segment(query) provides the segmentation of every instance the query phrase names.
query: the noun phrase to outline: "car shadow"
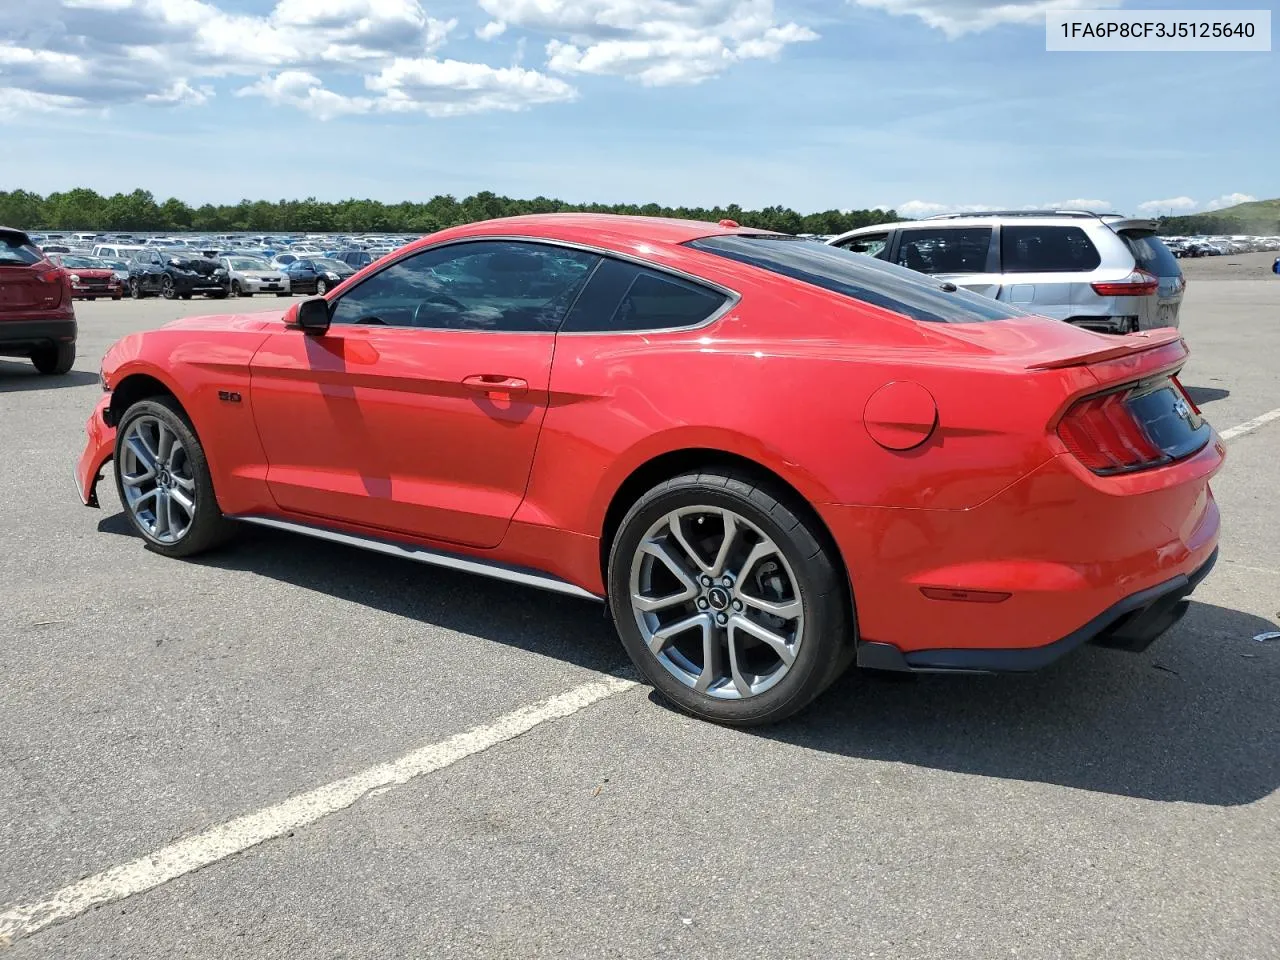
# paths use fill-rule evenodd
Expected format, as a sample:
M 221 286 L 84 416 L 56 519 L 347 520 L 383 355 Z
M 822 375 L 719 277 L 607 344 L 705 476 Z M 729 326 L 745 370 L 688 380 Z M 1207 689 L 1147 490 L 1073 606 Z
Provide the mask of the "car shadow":
M 98 375 L 87 371 L 73 370 L 63 375 L 42 375 L 28 361 L 0 359 L 0 393 L 51 389 L 80 386 L 99 383 Z
M 1280 788 L 1280 703 L 1273 694 L 1280 680 L 1280 643 L 1255 643 L 1252 636 L 1278 628 L 1258 616 L 1194 601 L 1186 617 L 1148 651 L 1137 655 L 1087 646 L 1040 673 L 1008 676 L 903 675 L 851 670 L 806 711 L 785 723 L 749 731 L 762 738 L 838 756 L 912 765 L 964 774 L 1038 782 L 1137 798 L 1228 806 L 1253 803 Z M 273 530 L 248 527 L 226 547 L 187 562 L 248 572 L 606 673 L 626 669 L 627 662 L 600 605 Z M 123 512 L 102 518 L 99 531 L 136 536 Z
M 629 664 L 605 617 L 605 605 L 286 532 L 243 524 L 234 540 L 220 549 L 185 560 L 203 566 L 249 572 L 389 613 L 526 650 L 596 671 L 613 672 Z M 97 530 L 139 539 L 123 511 L 102 517 Z
M 1280 788 L 1280 702 L 1273 696 L 1280 676 L 1280 644 L 1256 643 L 1251 637 L 1277 627 L 1261 617 L 1193 601 L 1185 619 L 1141 655 L 1087 646 L 1040 673 L 1002 676 L 880 675 L 854 670 L 844 676 L 810 710 L 781 725 L 756 731 L 759 736 L 837 755 L 935 768 L 965 774 L 1047 783 L 1137 798 L 1228 806 L 1252 803 Z
M 1224 399 L 1230 396 L 1230 390 L 1221 388 L 1184 386 L 1189 398 L 1198 406 L 1203 406 L 1218 400 Z

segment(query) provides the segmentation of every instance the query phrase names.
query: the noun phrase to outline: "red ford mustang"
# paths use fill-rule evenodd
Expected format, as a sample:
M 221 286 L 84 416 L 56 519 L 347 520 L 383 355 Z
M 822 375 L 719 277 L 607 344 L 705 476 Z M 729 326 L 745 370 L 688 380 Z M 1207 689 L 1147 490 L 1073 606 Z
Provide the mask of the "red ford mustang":
M 1031 315 L 882 261 L 803 239 L 722 225 L 642 218 L 550 214 L 473 224 L 431 235 L 284 313 L 185 319 L 118 341 L 103 361 L 103 390 L 76 473 L 82 500 L 95 507 L 99 471 L 112 458 L 119 497 L 135 528 L 155 551 L 180 558 L 214 546 L 243 520 L 583 597 L 606 599 L 624 646 L 649 681 L 679 707 L 708 719 L 741 725 L 779 720 L 809 704 L 848 664 L 902 671 L 1018 671 L 1036 669 L 1089 641 L 1140 651 L 1175 622 L 1216 557 L 1219 516 L 1208 482 L 1223 462 L 1224 447 L 1175 378 L 1189 352 L 1173 329 L 1111 337 Z

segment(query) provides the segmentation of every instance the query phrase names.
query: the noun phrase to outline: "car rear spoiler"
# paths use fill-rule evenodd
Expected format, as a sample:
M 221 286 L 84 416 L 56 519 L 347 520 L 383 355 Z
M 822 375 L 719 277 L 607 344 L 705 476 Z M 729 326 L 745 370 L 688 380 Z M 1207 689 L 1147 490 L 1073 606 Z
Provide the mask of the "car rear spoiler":
M 1151 219 L 1146 219 L 1119 217 L 1113 218 L 1107 217 L 1103 220 L 1110 228 L 1117 232 L 1129 230 L 1136 230 L 1154 233 L 1158 231 L 1159 225 L 1158 221 Z
M 1132 357 L 1145 352 L 1179 345 L 1182 358 L 1189 354 L 1185 342 L 1176 328 L 1161 328 L 1114 337 L 1115 343 L 1098 349 L 1028 365 L 1028 370 L 1048 370 L 1090 365 Z

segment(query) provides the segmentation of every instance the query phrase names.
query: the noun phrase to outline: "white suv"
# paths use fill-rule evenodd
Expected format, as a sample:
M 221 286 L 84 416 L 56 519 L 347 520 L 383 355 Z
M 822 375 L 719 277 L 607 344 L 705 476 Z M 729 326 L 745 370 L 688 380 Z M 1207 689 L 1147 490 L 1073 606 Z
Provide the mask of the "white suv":
M 1157 222 L 1079 211 L 995 211 L 987 213 L 952 215 L 861 228 L 840 235 L 826 242 L 946 279 L 965 288 L 1035 313 L 1104 332 L 1125 333 L 1159 327 L 1177 327 L 1185 282 L 1178 262 L 1156 234 Z

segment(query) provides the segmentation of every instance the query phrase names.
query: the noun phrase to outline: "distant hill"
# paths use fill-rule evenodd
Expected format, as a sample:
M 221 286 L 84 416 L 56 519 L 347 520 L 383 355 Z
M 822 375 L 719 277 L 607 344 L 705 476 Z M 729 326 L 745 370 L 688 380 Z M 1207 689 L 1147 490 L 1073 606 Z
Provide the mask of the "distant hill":
M 1280 235 L 1280 198 L 1266 200 L 1252 201 L 1208 213 L 1185 216 L 1160 218 L 1160 233 L 1168 235 L 1231 234 Z

